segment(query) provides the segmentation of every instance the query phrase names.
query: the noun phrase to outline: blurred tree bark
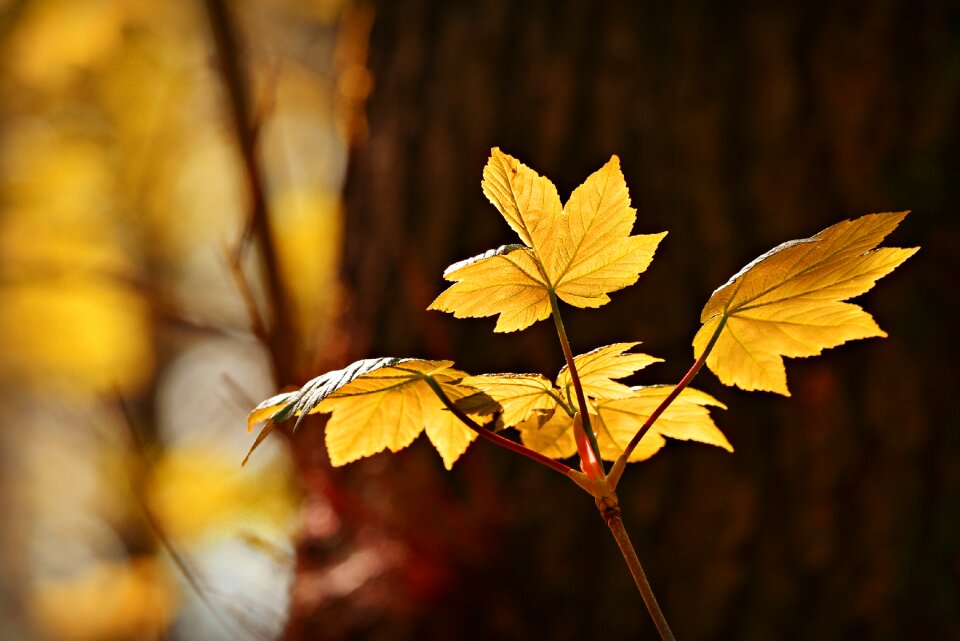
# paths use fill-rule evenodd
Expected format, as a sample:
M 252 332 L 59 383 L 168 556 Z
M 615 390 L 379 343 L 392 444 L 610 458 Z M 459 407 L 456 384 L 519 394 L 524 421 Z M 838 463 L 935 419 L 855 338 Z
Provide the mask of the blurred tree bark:
M 627 525 L 673 629 L 680 639 L 941 638 L 960 636 L 956 507 L 960 502 L 956 464 L 958 412 L 947 400 L 959 381 L 943 361 L 938 341 L 957 318 L 957 299 L 936 282 L 945 269 L 957 274 L 957 194 L 960 33 L 957 9 L 947 3 L 880 2 L 856 10 L 825 2 L 732 8 L 709 2 L 530 2 L 377 1 L 367 64 L 376 83 L 366 107 L 367 135 L 352 147 L 346 189 L 346 234 L 343 276 L 350 298 L 344 321 L 351 357 L 391 355 L 451 358 L 468 371 L 555 371 L 563 361 L 547 322 L 521 334 L 493 336 L 491 319 L 460 321 L 424 309 L 443 286 L 440 274 L 447 264 L 512 240 L 509 230 L 480 192 L 481 170 L 492 146 L 500 146 L 555 181 L 563 198 L 614 152 L 620 156 L 638 215 L 636 233 L 671 231 L 647 275 L 599 311 L 568 311 L 568 328 L 578 353 L 615 340 L 644 340 L 646 350 L 669 360 L 638 382 L 675 382 L 689 365 L 700 306 L 739 266 L 782 241 L 811 234 L 838 220 L 874 211 L 915 208 L 893 245 L 924 244 L 924 251 L 866 301 L 892 339 L 847 346 L 811 362 L 789 362 L 792 400 L 722 389 L 708 373 L 696 383 L 732 406 L 719 420 L 737 449 L 733 456 L 702 446 L 676 444 L 626 474 L 621 493 Z M 359 597 L 339 605 L 355 613 L 336 633 L 308 604 L 296 603 L 287 638 L 494 639 L 655 638 L 620 557 L 588 500 L 561 479 L 480 442 L 447 477 L 423 444 L 388 460 L 375 460 L 349 472 L 358 485 L 376 477 L 391 517 L 421 538 L 421 554 L 392 582 L 393 605 L 379 610 Z

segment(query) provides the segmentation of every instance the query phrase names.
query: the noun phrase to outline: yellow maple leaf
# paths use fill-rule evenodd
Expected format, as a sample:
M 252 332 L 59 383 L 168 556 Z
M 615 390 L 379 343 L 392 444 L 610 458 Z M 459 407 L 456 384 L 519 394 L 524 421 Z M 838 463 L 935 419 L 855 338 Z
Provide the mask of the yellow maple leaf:
M 456 318 L 479 317 L 499 314 L 494 332 L 509 332 L 525 328 L 550 316 L 549 286 L 539 269 L 537 259 L 531 250 L 521 245 L 506 245 L 478 256 L 453 264 L 444 271 L 444 279 L 458 281 L 439 295 L 428 308 L 452 312 Z
M 909 212 L 868 215 L 831 226 L 811 238 L 784 243 L 750 263 L 713 294 L 701 313 L 702 326 L 693 340 L 695 356 L 702 354 L 721 322 L 725 323 L 705 364 L 725 383 L 747 390 L 766 390 L 789 396 L 783 358 L 812 356 L 850 340 L 887 335 L 860 306 L 844 302 L 871 289 L 877 280 L 889 273 L 916 252 L 917 248 L 875 248 Z
M 477 437 L 477 433 L 467 427 L 451 412 L 446 409 L 435 395 L 431 395 L 429 404 L 436 402 L 441 406 L 431 406 L 425 417 L 425 433 L 440 455 L 447 470 L 451 470 L 453 465 Z M 471 395 L 473 391 L 459 386 L 455 387 L 447 384 L 442 384 L 443 390 L 452 401 L 456 401 Z
M 634 462 L 647 459 L 663 447 L 666 437 L 682 440 L 692 440 L 721 447 L 732 452 L 732 446 L 712 420 L 708 410 L 709 405 L 725 409 L 724 405 L 706 393 L 688 387 L 667 407 L 631 454 L 629 461 Z M 613 399 L 591 400 L 591 423 L 596 431 L 601 457 L 608 461 L 616 461 L 637 431 L 672 390 L 671 386 L 658 385 L 630 388 L 630 396 Z M 535 419 L 529 419 L 517 427 L 526 446 L 552 458 L 569 458 L 577 452 L 573 428 L 573 418 L 559 408 L 550 419 L 538 428 Z
M 326 373 L 310 381 L 298 391 L 277 395 L 259 404 L 247 418 L 250 427 L 263 420 L 268 420 L 250 451 L 259 444 L 276 423 L 314 413 L 331 413 L 325 429 L 325 439 L 332 466 L 338 466 L 386 450 L 396 452 L 408 446 L 426 429 L 429 438 L 441 455 L 448 470 L 473 440 L 474 433 L 464 426 L 455 426 L 453 416 L 438 397 L 431 385 L 436 385 L 453 401 L 477 391 L 457 385 L 467 375 L 452 368 L 453 362 L 392 358 L 358 360 L 344 369 Z
M 630 236 L 636 217 L 636 210 L 630 207 L 630 198 L 617 156 L 612 156 L 606 165 L 592 175 L 574 191 L 564 208 L 555 260 L 548 262 L 548 274 L 559 298 L 571 305 L 579 307 L 599 307 L 610 300 L 607 294 L 633 284 L 652 261 L 655 250 L 666 233 Z
M 549 380 L 538 374 L 486 374 L 464 378 L 463 384 L 481 391 L 498 403 L 502 412 L 501 419 L 505 427 L 515 426 L 529 418 L 537 411 L 552 412 L 557 406 L 557 400 L 552 396 L 555 392 Z
M 631 395 L 631 388 L 614 380 L 626 377 L 656 362 L 662 362 L 662 359 L 639 353 L 626 353 L 640 342 L 627 342 L 614 344 L 598 348 L 573 358 L 585 396 L 597 399 L 608 399 L 624 397 Z M 566 391 L 567 398 L 573 398 L 572 391 L 573 383 L 568 368 L 564 365 L 556 380 L 557 386 Z
M 576 444 L 571 433 L 561 448 L 549 435 L 552 430 L 559 430 L 562 423 L 569 429 L 572 425 L 570 416 L 575 406 L 573 384 L 567 367 L 562 367 L 556 380 L 557 388 L 541 374 L 486 374 L 464 378 L 461 384 L 480 390 L 495 409 L 501 412 L 501 421 L 504 427 L 517 427 L 522 437 L 535 443 L 536 447 L 555 452 L 566 452 Z M 646 354 L 626 353 L 640 342 L 614 344 L 598 348 L 574 358 L 585 395 L 594 399 L 620 398 L 634 394 L 631 388 L 614 380 L 628 376 L 648 365 L 663 360 Z M 489 413 L 492 409 L 478 401 L 475 406 Z
M 554 246 L 557 241 L 555 222 L 563 209 L 556 189 L 552 182 L 495 147 L 483 171 L 482 190 L 489 200 L 500 212 L 525 245 L 531 248 L 538 261 L 543 263 L 545 257 L 555 254 Z
M 641 440 L 629 458 L 630 463 L 645 460 L 661 449 L 665 443 L 665 437 L 681 440 L 691 440 L 720 447 L 733 452 L 732 446 L 713 421 L 708 410 L 709 405 L 726 410 L 726 406 L 702 391 L 687 387 L 678 396 L 664 411 Z M 631 397 L 599 401 L 595 404 L 597 416 L 593 419 L 602 456 L 605 460 L 614 461 L 624 450 L 637 431 L 672 390 L 673 386 L 657 385 L 635 388 Z
M 523 444 L 528 448 L 555 459 L 570 458 L 578 452 L 573 428 L 573 418 L 561 409 L 557 409 L 551 417 L 545 422 L 539 421 L 537 417 L 531 417 L 517 426 Z
M 455 283 L 437 297 L 429 308 L 453 313 L 457 318 L 499 315 L 494 332 L 509 332 L 523 329 L 550 315 L 552 295 L 576 307 L 598 307 L 609 301 L 609 293 L 633 284 L 650 263 L 657 246 L 666 233 L 630 236 L 637 212 L 631 207 L 628 190 L 616 156 L 577 188 L 563 208 L 552 183 L 515 159 L 495 148 L 484 170 L 483 191 L 522 240 L 524 245 L 508 245 L 453 265 L 445 271 L 444 278 Z

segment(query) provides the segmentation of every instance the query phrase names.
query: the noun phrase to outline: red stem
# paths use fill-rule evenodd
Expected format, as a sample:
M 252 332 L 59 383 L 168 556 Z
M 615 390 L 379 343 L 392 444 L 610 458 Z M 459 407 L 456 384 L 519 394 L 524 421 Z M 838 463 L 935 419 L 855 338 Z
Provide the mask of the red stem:
M 560 462 L 545 456 L 520 444 L 505 438 L 474 421 L 457 407 L 442 390 L 437 382 L 430 378 L 424 379 L 444 404 L 461 422 L 474 431 L 481 437 L 493 443 L 526 457 L 566 476 L 573 470 L 568 466 Z
M 619 458 L 628 459 L 643 437 L 659 417 L 696 376 L 705 363 L 708 356 L 717 342 L 727 319 L 725 314 L 721 319 L 715 331 L 703 352 L 681 380 L 648 418 L 631 440 Z

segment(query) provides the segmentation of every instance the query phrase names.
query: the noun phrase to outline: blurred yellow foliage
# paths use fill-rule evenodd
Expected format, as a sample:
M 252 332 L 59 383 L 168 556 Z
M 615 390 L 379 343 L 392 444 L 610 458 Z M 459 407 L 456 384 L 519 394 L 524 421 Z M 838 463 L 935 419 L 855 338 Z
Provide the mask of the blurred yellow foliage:
M 76 72 L 92 66 L 104 59 L 116 46 L 120 38 L 125 16 L 124 3 L 113 0 L 41 0 L 29 3 L 14 35 L 10 41 L 4 58 L 14 74 L 24 81 L 44 89 L 55 90 L 63 88 Z
M 152 352 L 147 330 L 145 305 L 141 299 L 113 286 L 81 281 L 76 283 L 36 283 L 25 286 L 0 289 L 0 336 L 4 344 L 0 359 L 6 375 L 40 387 L 67 388 L 78 391 L 111 392 L 118 389 L 127 392 L 137 391 L 149 378 L 152 368 Z
M 111 173 L 104 148 L 91 140 L 51 127 L 56 123 L 26 118 L 17 123 L 17 128 L 8 133 L 3 151 L 5 195 L 13 211 L 25 216 L 38 216 L 48 224 L 48 231 L 58 234 L 73 233 L 102 234 L 110 215 Z
M 147 304 L 124 280 L 130 276 L 129 262 L 121 246 L 109 199 L 111 180 L 104 150 L 91 143 L 65 133 L 54 133 L 38 123 L 28 122 L 9 137 L 4 150 L 4 190 L 7 214 L 0 220 L 0 270 L 5 286 L 0 289 L 0 363 L 9 377 L 40 386 L 63 384 L 78 391 L 137 391 L 151 377 L 153 365 Z
M 148 505 L 167 535 L 178 541 L 207 537 L 219 537 L 244 531 L 255 524 L 257 533 L 270 532 L 286 534 L 295 515 L 297 505 L 288 470 L 281 465 L 273 465 L 259 470 L 240 467 L 236 452 L 215 450 L 208 447 L 182 447 L 169 450 L 153 468 L 147 491 Z
M 333 277 L 339 260 L 336 241 L 340 236 L 341 219 L 339 197 L 334 193 L 314 188 L 284 190 L 275 200 L 275 231 L 279 252 L 280 270 L 292 299 L 297 320 L 307 341 L 312 343 L 317 334 L 328 328 L 333 318 L 337 300 L 336 281 Z
M 121 563 L 109 561 L 94 566 L 78 576 L 67 579 L 45 581 L 36 586 L 30 598 L 30 612 L 39 629 L 54 638 L 64 641 L 92 641 L 108 639 L 157 639 L 172 619 L 176 603 L 176 591 L 164 563 L 153 557 L 140 557 Z
M 169 191 L 160 195 L 165 201 L 153 213 L 159 218 L 154 221 L 161 233 L 155 238 L 174 260 L 183 260 L 196 249 L 219 252 L 237 242 L 242 228 L 246 204 L 246 194 L 239 160 L 229 139 L 224 136 L 200 135 L 194 144 L 181 150 L 172 184 L 166 186 Z
M 29 449 L 17 437 L 17 456 L 25 471 L 0 494 L 23 519 L 0 532 L 0 543 L 9 550 L 0 575 L 0 592 L 17 595 L 31 606 L 20 615 L 39 627 L 39 637 L 84 641 L 162 637 L 175 618 L 182 638 L 198 638 L 192 593 L 183 592 L 180 610 L 164 559 L 119 560 L 125 549 L 144 554 L 144 544 L 159 546 L 136 504 L 144 501 L 168 540 L 213 591 L 222 576 L 216 551 L 244 539 L 286 541 L 298 509 L 289 458 L 270 455 L 241 470 L 230 410 L 237 397 L 267 381 L 266 360 L 248 333 L 247 309 L 228 267 L 249 216 L 248 193 L 202 3 L 169 3 L 150 0 L 36 0 L 10 3 L 0 2 L 0 331 L 0 398 L 12 413 L 11 426 L 33 426 Z M 337 298 L 335 278 L 340 226 L 338 196 L 345 155 L 333 121 L 332 43 L 345 0 L 228 2 L 242 43 L 270 201 L 279 265 L 308 357 L 324 346 Z M 104 402 L 118 391 L 128 400 L 150 464 L 130 456 L 125 426 Z M 242 266 L 259 303 L 265 302 L 257 251 L 250 251 Z M 101 562 L 85 572 L 59 542 L 65 537 Z M 176 366 L 194 350 L 207 358 L 201 385 L 189 379 L 202 370 Z M 189 418 L 177 423 L 198 427 L 187 440 L 168 424 L 172 404 Z M 229 553 L 229 569 L 243 573 L 260 567 L 255 549 L 248 559 Z M 255 593 L 270 583 L 260 579 L 230 586 L 233 596 Z M 159 393 L 172 376 L 179 379 L 170 389 L 205 390 L 188 399 Z M 15 544 L 30 539 L 36 550 L 25 556 Z M 274 610 L 282 611 L 283 590 L 276 590 Z M 8 629 L 0 607 L 0 639 Z M 289 569 L 270 567 L 278 577 Z

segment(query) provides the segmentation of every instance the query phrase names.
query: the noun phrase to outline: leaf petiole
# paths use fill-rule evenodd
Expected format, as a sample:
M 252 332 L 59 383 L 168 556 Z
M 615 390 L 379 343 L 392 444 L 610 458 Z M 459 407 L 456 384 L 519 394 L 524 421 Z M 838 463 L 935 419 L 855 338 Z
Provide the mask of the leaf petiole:
M 725 312 L 721 317 L 716 329 L 699 357 L 670 393 L 651 414 L 633 437 L 615 463 L 607 479 L 615 489 L 625 466 L 630 456 L 644 436 L 660 416 L 679 395 L 692 381 L 702 368 L 716 343 L 727 321 L 727 316 Z
M 564 475 L 569 477 L 573 469 L 565 464 L 545 456 L 518 443 L 499 435 L 473 420 L 456 406 L 442 389 L 435 379 L 429 376 L 423 376 L 422 378 L 445 406 L 449 410 L 466 426 L 475 432 L 481 437 L 491 442 L 528 458 Z
M 584 431 L 589 439 L 589 443 L 601 472 L 605 472 L 596 435 L 592 427 L 587 404 L 570 345 L 560 313 L 558 300 L 555 292 L 551 290 L 549 294 L 552 313 L 557 331 L 568 369 L 576 394 Z
M 568 415 L 569 417 L 573 418 L 576 412 L 571 406 L 571 404 L 563 400 L 561 396 L 552 390 L 547 390 L 545 393 L 552 398 L 557 402 L 559 407 L 563 409 Z

